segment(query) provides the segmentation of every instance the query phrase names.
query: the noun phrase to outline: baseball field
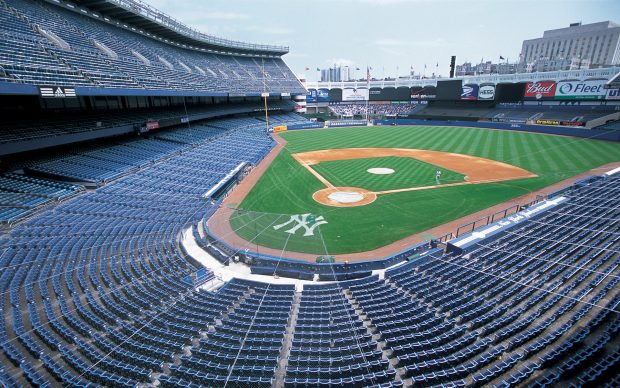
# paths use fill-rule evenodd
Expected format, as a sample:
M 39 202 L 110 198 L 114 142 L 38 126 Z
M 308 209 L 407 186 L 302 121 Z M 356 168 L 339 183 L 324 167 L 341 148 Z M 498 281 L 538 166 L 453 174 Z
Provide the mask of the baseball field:
M 454 127 L 414 126 L 379 127 L 337 128 L 287 132 L 281 134 L 285 146 L 242 202 L 229 209 L 230 226 L 238 236 L 255 245 L 286 251 L 333 255 L 368 251 L 550 185 L 596 167 L 620 160 L 620 144 L 593 140 L 510 131 Z

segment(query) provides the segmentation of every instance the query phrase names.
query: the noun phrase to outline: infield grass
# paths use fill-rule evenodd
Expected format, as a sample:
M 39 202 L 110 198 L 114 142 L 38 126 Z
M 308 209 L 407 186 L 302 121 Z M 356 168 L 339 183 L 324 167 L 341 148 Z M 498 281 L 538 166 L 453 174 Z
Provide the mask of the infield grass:
M 435 174 L 438 169 L 442 171 L 440 184 L 464 182 L 464 175 L 453 171 L 411 158 L 401 157 L 380 157 L 378 158 L 367 158 L 322 162 L 311 167 L 336 187 L 354 187 L 363 188 L 370 191 L 382 191 L 415 187 L 432 186 L 436 185 Z M 394 170 L 394 174 L 378 175 L 367 172 L 371 168 L 389 168 Z
M 387 244 L 541 188 L 599 166 L 620 160 L 620 144 L 593 140 L 511 131 L 452 127 L 414 126 L 357 127 L 286 132 L 281 135 L 288 143 L 239 207 L 253 212 L 231 216 L 231 225 L 242 238 L 277 249 L 320 254 L 337 254 L 367 251 Z M 366 206 L 343 208 L 332 207 L 319 204 L 312 199 L 312 193 L 326 187 L 291 157 L 291 153 L 338 148 L 361 148 L 365 147 L 425 149 L 473 155 L 514 165 L 535 173 L 539 177 L 501 182 L 436 188 L 436 189 L 379 195 L 376 201 Z M 294 235 L 285 232 L 286 228 L 276 230 L 272 227 L 289 219 L 288 215 L 305 213 L 323 216 L 328 223 L 316 228 L 314 237 L 303 237 L 300 230 Z M 348 185 L 361 186 L 371 184 L 369 175 L 361 166 L 358 173 L 339 173 L 319 164 L 317 168 Z M 391 167 L 378 162 L 374 167 Z M 393 182 L 395 188 L 401 183 Z

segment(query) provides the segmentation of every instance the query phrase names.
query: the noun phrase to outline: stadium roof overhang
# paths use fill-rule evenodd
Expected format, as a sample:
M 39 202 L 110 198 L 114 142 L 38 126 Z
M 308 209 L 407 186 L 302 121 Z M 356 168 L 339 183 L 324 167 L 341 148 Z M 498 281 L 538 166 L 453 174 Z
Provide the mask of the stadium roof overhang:
M 202 33 L 183 24 L 162 12 L 138 0 L 72 0 L 73 4 L 85 7 L 103 16 L 139 29 L 168 41 L 173 44 L 177 43 L 185 47 L 200 50 L 202 49 L 223 54 L 236 54 L 256 56 L 281 56 L 289 52 L 288 47 L 271 45 L 256 44 L 230 40 L 209 35 Z M 61 2 L 52 0 L 51 3 L 65 5 Z

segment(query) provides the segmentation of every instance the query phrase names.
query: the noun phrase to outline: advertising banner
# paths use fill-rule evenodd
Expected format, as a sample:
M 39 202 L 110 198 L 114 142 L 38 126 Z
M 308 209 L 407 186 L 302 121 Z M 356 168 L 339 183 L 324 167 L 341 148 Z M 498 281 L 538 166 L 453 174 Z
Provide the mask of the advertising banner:
M 156 129 L 160 128 L 159 127 L 159 122 L 151 121 L 153 122 L 146 122 L 146 128 L 148 131 Z
M 524 99 L 549 99 L 553 98 L 556 92 L 556 83 L 552 81 L 543 81 L 541 82 L 528 82 L 525 88 Z
M 417 87 L 412 87 L 411 90 L 411 100 L 434 100 L 436 97 L 436 89 L 433 85 L 428 87 L 421 88 Z
M 42 98 L 76 98 L 76 93 L 74 88 L 55 86 L 40 86 L 39 89 L 39 93 Z
M 478 95 L 478 99 L 481 100 L 493 100 L 495 97 L 495 86 L 493 85 L 485 85 L 479 87 Z
M 479 86 L 475 84 L 466 84 L 468 85 L 463 85 L 462 88 L 460 98 L 462 100 L 477 100 L 478 93 L 479 89 Z
M 374 87 L 369 89 L 369 99 L 372 101 L 377 101 L 382 100 L 382 89 L 380 88 L 374 88 Z
M 540 120 L 535 120 L 535 124 L 542 125 L 560 125 L 560 121 L 559 120 L 555 120 L 544 119 Z
M 317 102 L 330 102 L 329 91 L 328 89 L 325 89 L 321 88 L 323 89 L 318 89 L 317 94 Z
M 609 100 L 620 100 L 620 89 L 608 89 L 606 95 L 606 99 Z
M 354 88 L 352 89 L 343 89 L 342 94 L 342 101 L 364 101 L 368 100 L 369 96 L 369 90 L 365 88 Z
M 316 103 L 317 101 L 317 90 L 315 89 L 308 89 L 306 97 L 306 102 L 309 103 Z
M 585 126 L 585 122 L 575 121 L 561 121 L 560 125 L 561 124 L 563 126 Z
M 594 80 L 590 81 L 578 81 L 558 82 L 555 94 L 555 100 L 600 100 L 605 98 L 606 93 L 606 89 L 604 89 L 605 80 Z

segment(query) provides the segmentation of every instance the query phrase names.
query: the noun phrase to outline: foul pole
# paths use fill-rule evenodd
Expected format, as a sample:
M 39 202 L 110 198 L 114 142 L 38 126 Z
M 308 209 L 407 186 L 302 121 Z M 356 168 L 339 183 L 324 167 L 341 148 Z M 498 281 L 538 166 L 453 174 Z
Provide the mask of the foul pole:
M 366 75 L 368 97 L 366 100 L 365 108 L 366 112 L 366 121 L 368 125 L 369 119 L 369 106 L 370 88 L 370 84 L 371 78 L 370 69 L 371 69 L 368 65 L 367 67 L 367 77 Z
M 266 131 L 268 134 L 269 130 L 268 106 L 267 100 L 268 94 L 267 90 L 266 77 L 265 69 L 264 58 L 262 58 L 262 64 L 263 86 L 263 91 L 262 95 L 264 99 L 265 118 L 266 126 Z

